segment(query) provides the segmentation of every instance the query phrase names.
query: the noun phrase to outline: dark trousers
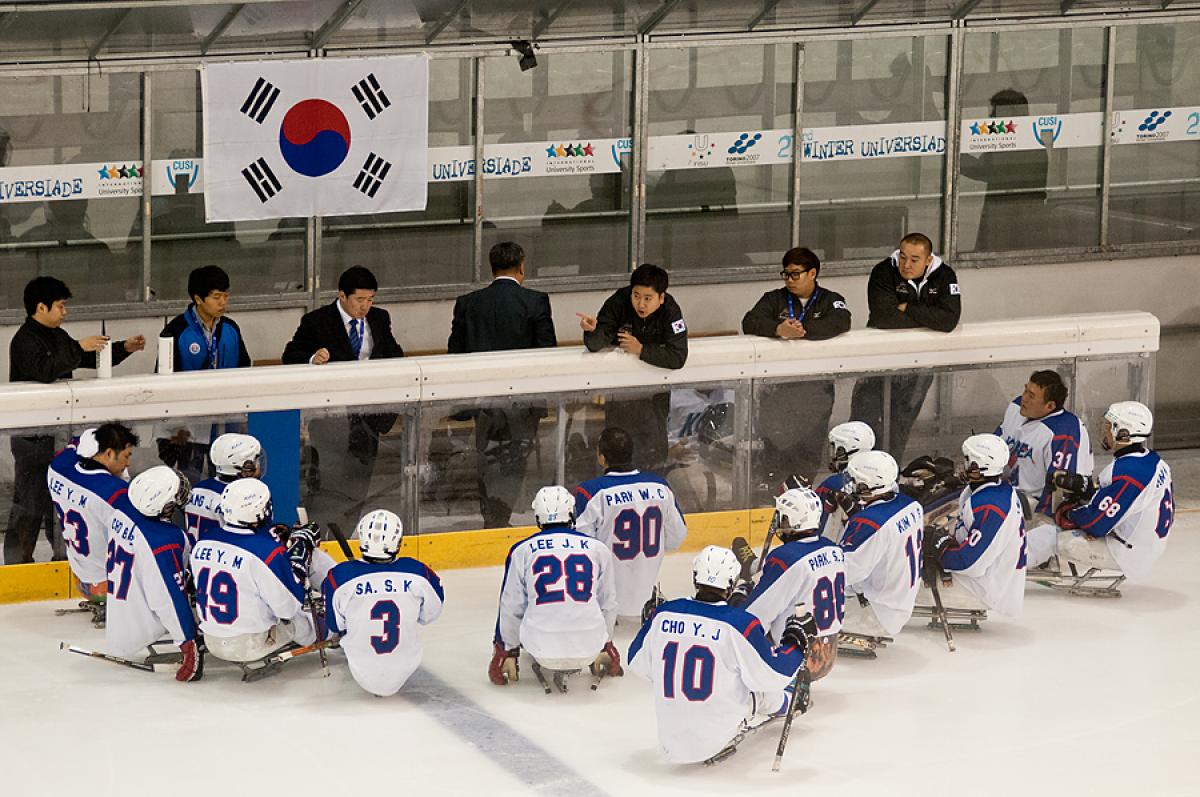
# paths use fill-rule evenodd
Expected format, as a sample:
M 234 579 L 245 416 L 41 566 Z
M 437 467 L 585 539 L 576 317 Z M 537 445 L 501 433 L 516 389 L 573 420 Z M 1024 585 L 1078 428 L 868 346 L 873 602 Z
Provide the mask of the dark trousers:
M 852 394 L 851 418 L 869 424 L 876 435 L 876 449 L 884 450 L 891 454 L 903 468 L 905 461 L 905 450 L 912 427 L 921 410 L 926 396 L 934 380 L 933 375 L 917 373 L 863 378 L 856 383 Z M 883 435 L 883 416 L 885 385 L 886 380 L 891 380 L 890 419 L 890 439 L 885 439 Z
M 317 464 L 317 475 L 311 479 L 305 507 L 312 520 L 325 525 L 336 523 L 345 535 L 351 535 L 365 511 L 379 445 L 379 434 L 369 421 L 369 416 L 351 415 L 345 417 L 317 418 L 308 422 L 309 443 L 314 451 Z
M 622 428 L 632 436 L 634 446 L 633 465 L 640 470 L 660 471 L 666 463 L 668 443 L 667 424 L 670 407 L 670 392 L 662 392 L 644 398 L 606 401 L 605 426 Z
M 47 471 L 55 452 L 55 439 L 48 435 L 11 438 L 11 449 L 14 460 L 13 502 L 4 543 L 4 564 L 32 563 L 38 532 L 45 526 L 56 559 L 65 558 L 65 547 L 52 519 L 53 514 L 47 482 Z
M 483 409 L 475 413 L 475 442 L 479 454 L 478 465 L 479 469 L 478 482 L 480 511 L 484 528 L 501 528 L 509 525 L 514 506 L 520 497 L 528 465 L 528 459 L 537 444 L 537 431 L 540 420 L 546 414 L 544 408 L 515 406 L 504 409 Z
M 793 473 L 811 480 L 824 463 L 827 434 L 834 404 L 834 386 L 832 382 L 802 382 L 798 383 L 767 385 L 761 388 L 755 421 L 756 436 L 763 444 L 755 467 L 756 481 L 763 483 L 773 496 L 777 486 Z

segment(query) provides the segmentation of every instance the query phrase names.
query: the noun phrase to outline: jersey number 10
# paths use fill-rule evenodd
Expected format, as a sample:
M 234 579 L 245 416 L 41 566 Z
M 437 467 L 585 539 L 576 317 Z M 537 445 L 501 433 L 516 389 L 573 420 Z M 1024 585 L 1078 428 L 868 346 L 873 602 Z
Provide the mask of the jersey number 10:
M 715 665 L 715 656 L 709 648 L 702 645 L 693 645 L 687 649 L 683 656 L 680 689 L 687 700 L 695 702 L 705 701 L 711 696 L 714 687 Z M 676 671 L 679 643 L 672 641 L 664 646 L 662 658 L 664 663 L 663 676 L 664 697 L 673 700 L 676 696 Z

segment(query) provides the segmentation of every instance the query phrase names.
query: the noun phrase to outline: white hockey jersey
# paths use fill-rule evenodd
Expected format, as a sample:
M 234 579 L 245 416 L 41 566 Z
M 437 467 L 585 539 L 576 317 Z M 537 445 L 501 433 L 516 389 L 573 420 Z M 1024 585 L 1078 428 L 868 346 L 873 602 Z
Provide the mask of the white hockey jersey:
M 221 524 L 221 516 L 218 509 L 219 503 L 227 483 L 215 478 L 209 478 L 198 482 L 192 487 L 188 503 L 184 510 L 188 535 L 193 544 L 207 533 L 219 529 Z
M 1047 472 L 1061 470 L 1089 476 L 1093 471 L 1094 463 L 1087 429 L 1075 415 L 1065 410 L 1059 410 L 1041 419 L 1027 419 L 1020 415 L 1020 396 L 1006 407 L 1004 419 L 994 433 L 1003 438 L 1010 448 L 1010 480 L 1029 500 L 1031 509 L 1042 514 L 1053 514 L 1052 502 L 1054 491 L 1046 485 Z
M 845 478 L 844 470 L 832 474 L 822 481 L 815 491 L 821 499 L 823 504 L 820 529 L 823 536 L 835 542 L 840 539 L 845 526 L 846 518 L 845 514 L 840 508 L 836 507 L 832 494 L 844 492 Z
M 106 581 L 108 530 L 111 520 L 111 505 L 127 492 L 128 484 L 98 465 L 80 460 L 73 447 L 67 447 L 54 457 L 47 472 L 47 484 L 64 537 L 69 565 L 74 575 L 84 584 L 96 584 Z
M 1099 488 L 1087 505 L 1070 512 L 1070 519 L 1084 532 L 1093 537 L 1105 537 L 1110 553 L 1126 576 L 1136 579 L 1148 576 L 1153 564 L 1164 551 L 1175 514 L 1172 479 L 1170 469 L 1157 452 L 1139 447 L 1119 451 L 1114 459 L 1102 472 L 1098 480 Z
M 990 482 L 964 489 L 959 498 L 959 516 L 952 533 L 957 544 L 946 549 L 941 558 L 942 567 L 953 574 L 955 581 L 990 610 L 1011 618 L 1018 618 L 1022 612 L 1025 581 L 1026 551 L 1024 520 L 1019 499 L 1014 488 L 1006 482 Z
M 196 626 L 191 607 L 185 594 L 187 541 L 184 532 L 174 525 L 140 515 L 125 494 L 113 504 L 107 551 L 108 590 L 105 647 L 110 654 L 127 658 L 143 651 L 147 646 L 168 636 L 178 645 L 196 638 Z
M 844 551 L 846 581 L 853 591 L 864 595 L 870 603 L 879 624 L 891 635 L 898 633 L 911 616 L 920 583 L 924 515 L 920 503 L 902 493 L 888 500 L 876 501 L 856 511 L 849 517 L 840 545 Z
M 416 625 L 425 625 L 437 619 L 443 610 L 444 595 L 440 580 L 433 570 L 415 559 L 403 557 L 389 563 L 376 563 L 354 560 L 341 563 L 331 570 L 323 583 L 322 591 L 326 607 L 326 621 L 329 631 L 339 634 L 351 673 L 361 687 L 376 695 L 389 696 L 397 692 L 420 664 L 422 651 Z
M 795 606 L 805 603 L 815 619 L 819 636 L 829 636 L 840 632 L 845 614 L 845 576 L 843 551 L 839 546 L 816 534 L 773 548 L 766 556 L 760 580 L 742 607 L 759 619 L 768 630 L 772 640 L 779 640 L 789 617 L 794 615 Z
M 293 620 L 303 613 L 304 587 L 297 582 L 284 549 L 269 534 L 230 529 L 222 527 L 208 534 L 192 549 L 190 561 L 195 583 L 197 607 L 202 633 L 218 637 L 231 637 L 268 631 L 281 620 Z M 297 626 L 307 631 L 294 640 L 302 645 L 314 642 L 312 627 L 302 620 Z
M 511 650 L 520 644 L 536 659 L 579 659 L 595 657 L 611 638 L 617 614 L 612 554 L 602 542 L 565 526 L 550 526 L 514 545 L 508 554 L 500 597 L 495 639 Z
M 629 472 L 611 472 L 583 483 L 576 488 L 576 529 L 598 539 L 609 547 L 615 560 L 615 578 L 619 616 L 641 616 L 643 607 L 653 594 L 664 552 L 678 549 L 686 536 L 687 528 L 671 488 L 664 479 L 656 474 L 634 470 Z
M 799 647 L 771 648 L 760 621 L 750 613 L 722 602 L 711 604 L 691 599 L 678 599 L 664 603 L 642 627 L 627 652 L 630 671 L 652 682 L 655 698 L 660 754 L 668 762 L 686 763 L 702 761 L 717 753 L 735 737 L 741 724 L 754 710 L 751 693 L 781 693 L 805 661 Z

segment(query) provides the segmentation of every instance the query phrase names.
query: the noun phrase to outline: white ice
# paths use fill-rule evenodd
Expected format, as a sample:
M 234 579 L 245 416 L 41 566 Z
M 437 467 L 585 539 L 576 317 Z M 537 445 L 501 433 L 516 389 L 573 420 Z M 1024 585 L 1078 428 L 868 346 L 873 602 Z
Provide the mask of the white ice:
M 1200 680 L 1196 676 L 1200 650 L 1199 510 L 1181 512 L 1152 584 L 1126 584 L 1119 600 L 1075 598 L 1030 586 L 1022 621 L 989 620 L 980 634 L 958 634 L 958 653 L 948 653 L 941 634 L 914 620 L 877 661 L 841 659 L 830 676 L 814 686 L 814 708 L 794 725 L 782 773 L 771 773 L 777 730 L 747 740 L 736 755 L 715 767 L 662 765 L 656 761 L 652 700 L 648 684 L 633 676 L 605 681 L 596 694 L 577 676 L 570 695 L 544 695 L 525 666 L 520 684 L 495 688 L 486 678 L 500 568 L 445 572 L 446 610 L 440 622 L 424 629 L 425 667 L 394 699 L 376 699 L 355 686 L 339 653 L 331 655 L 332 677 L 323 678 L 316 656 L 294 661 L 276 678 L 243 684 L 235 667 L 210 659 L 203 681 L 189 684 L 58 651 L 59 640 L 99 649 L 103 637 L 80 614 L 56 618 L 51 611 L 68 603 L 39 603 L 0 607 L 0 782 L 5 795 L 212 795 L 404 793 L 492 795 L 519 794 L 808 794 L 968 795 L 1075 794 L 1145 797 L 1200 794 Z M 685 593 L 690 575 L 690 554 L 668 557 L 663 585 L 671 596 Z M 618 627 L 618 645 L 625 651 L 636 629 Z

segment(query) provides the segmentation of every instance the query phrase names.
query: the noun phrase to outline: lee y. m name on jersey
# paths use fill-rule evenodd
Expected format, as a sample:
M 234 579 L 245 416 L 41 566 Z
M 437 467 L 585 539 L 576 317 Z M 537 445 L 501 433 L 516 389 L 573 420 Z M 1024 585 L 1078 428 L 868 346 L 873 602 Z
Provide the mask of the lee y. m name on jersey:
M 1128 578 L 1142 578 L 1149 574 L 1153 564 L 1164 551 L 1175 513 L 1172 478 L 1170 468 L 1157 452 L 1136 446 L 1118 452 L 1114 459 L 1102 472 L 1098 480 L 1099 488 L 1087 505 L 1070 511 L 1070 519 L 1085 533 L 1093 537 L 1105 537 L 1110 553 Z
M 664 553 L 678 549 L 686 536 L 687 528 L 672 490 L 663 478 L 654 474 L 635 470 L 628 472 L 612 472 L 583 483 L 575 490 L 577 529 L 598 539 L 609 547 L 615 559 L 615 576 L 619 616 L 640 616 L 643 606 L 653 593 Z
M 291 620 L 303 612 L 304 587 L 294 577 L 285 549 L 266 533 L 239 532 L 220 527 L 201 539 L 193 549 L 190 558 L 196 589 L 196 603 L 202 632 L 223 638 L 269 631 L 279 620 Z
M 943 552 L 941 565 L 956 576 L 955 581 L 989 609 L 1011 618 L 1020 617 L 1023 606 L 1026 560 L 1026 543 L 1023 513 L 1016 490 L 1002 480 L 965 488 L 959 497 L 960 513 L 952 533 L 957 544 Z
M 736 734 L 742 721 L 756 709 L 752 692 L 774 703 L 762 706 L 763 713 L 775 710 L 783 699 L 783 691 L 805 660 L 798 647 L 771 648 L 759 619 L 742 609 L 722 603 L 706 603 L 691 599 L 676 599 L 663 604 L 642 627 L 629 648 L 629 669 L 652 683 L 655 697 L 660 753 L 666 761 L 682 763 L 702 761 L 720 751 Z
M 846 580 L 853 590 L 867 598 L 879 623 L 888 634 L 897 634 L 910 617 L 919 588 L 924 516 L 922 506 L 910 497 L 898 492 L 892 499 L 876 501 L 860 509 L 849 517 L 840 545 L 844 551 Z
M 844 555 L 841 548 L 830 540 L 815 535 L 786 543 L 774 549 L 767 555 L 760 580 L 742 608 L 759 618 L 770 633 L 771 640 L 780 639 L 787 621 L 798 604 L 805 603 L 815 618 L 819 636 L 830 636 L 841 630 L 845 612 L 845 586 Z
M 329 631 L 341 635 L 341 647 L 345 653 L 353 678 L 366 690 L 381 696 L 396 694 L 420 664 L 422 650 L 416 627 L 435 621 L 441 614 L 444 602 L 444 592 L 439 578 L 431 568 L 412 558 L 402 557 L 392 562 L 378 563 L 352 560 L 336 565 L 328 574 L 322 586 Z
M 564 526 L 550 526 L 512 546 L 508 555 L 500 597 L 495 639 L 509 650 L 521 645 L 537 660 L 593 658 L 610 639 L 617 617 L 612 554 L 602 542 Z
M 127 492 L 128 484 L 99 466 L 86 467 L 71 446 L 55 455 L 47 472 L 47 484 L 63 533 L 70 568 L 77 578 L 85 584 L 97 584 L 107 580 L 106 568 L 108 535 L 111 516 L 111 505 Z
M 1063 409 L 1058 410 L 1040 419 L 1027 419 L 1020 415 L 1020 396 L 1006 407 L 1005 417 L 994 433 L 1004 439 L 1010 450 L 1010 478 L 1015 486 L 1033 502 L 1033 511 L 1052 515 L 1053 488 L 1046 485 L 1047 473 L 1058 470 L 1091 476 L 1094 466 L 1088 432 L 1077 416 Z
M 183 531 L 170 523 L 145 517 L 136 511 L 126 494 L 117 499 L 112 508 L 107 551 L 108 596 L 105 635 L 107 651 L 113 655 L 127 657 L 141 651 L 167 633 L 177 646 L 196 637 L 195 619 L 184 591 L 186 576 L 187 539 Z

